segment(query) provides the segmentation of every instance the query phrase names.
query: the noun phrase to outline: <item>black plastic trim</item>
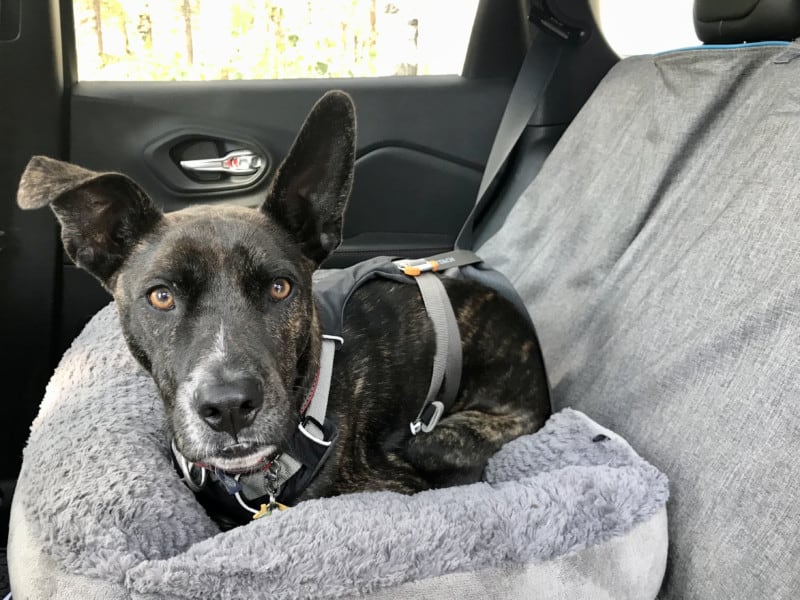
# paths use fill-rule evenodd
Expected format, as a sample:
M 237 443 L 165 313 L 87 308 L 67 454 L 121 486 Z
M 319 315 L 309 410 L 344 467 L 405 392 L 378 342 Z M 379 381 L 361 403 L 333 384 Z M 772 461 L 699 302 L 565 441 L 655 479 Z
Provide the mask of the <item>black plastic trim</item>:
M 480 0 L 476 12 L 476 16 L 462 72 L 463 77 L 476 79 L 483 78 L 499 78 L 511 81 L 515 79 L 531 39 L 528 24 L 528 0 Z
M 17 40 L 20 34 L 21 24 L 21 0 L 0 0 L 0 43 L 13 41 Z
M 0 337 L 4 342 L 0 357 L 0 375 L 3 381 L 4 412 L 0 424 L 0 479 L 14 479 L 20 466 L 23 446 L 53 367 L 54 299 L 57 294 L 57 273 L 60 266 L 56 222 L 49 210 L 23 211 L 17 208 L 14 201 L 20 176 L 31 154 L 45 154 L 56 157 L 63 156 L 63 93 L 59 6 L 55 0 L 26 0 L 22 6 L 19 35 L 13 40 L 0 43 L 0 79 L 3 83 L 0 135 L 0 206 Z

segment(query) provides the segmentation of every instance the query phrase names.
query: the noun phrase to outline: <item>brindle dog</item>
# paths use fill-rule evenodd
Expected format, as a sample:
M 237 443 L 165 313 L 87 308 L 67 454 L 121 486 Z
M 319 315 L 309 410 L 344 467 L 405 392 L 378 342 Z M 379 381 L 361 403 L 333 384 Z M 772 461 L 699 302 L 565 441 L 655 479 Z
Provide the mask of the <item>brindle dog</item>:
M 64 247 L 71 260 L 95 276 L 114 296 L 123 332 L 132 353 L 157 384 L 177 446 L 185 458 L 227 471 L 248 471 L 282 450 L 299 423 L 301 407 L 318 372 L 321 334 L 312 293 L 312 273 L 340 242 L 343 214 L 353 178 L 355 151 L 355 110 L 347 94 L 331 91 L 315 105 L 273 181 L 260 209 L 231 206 L 198 206 L 164 215 L 134 181 L 118 173 L 98 173 L 44 157 L 33 157 L 21 181 L 18 202 L 26 210 L 50 205 L 60 222 Z M 340 432 L 335 451 L 301 499 L 367 490 L 392 490 L 405 493 L 478 480 L 489 457 L 512 438 L 538 430 L 550 414 L 545 376 L 534 331 L 512 305 L 495 292 L 472 282 L 447 278 L 445 284 L 455 312 L 463 342 L 463 377 L 455 403 L 432 432 L 412 436 L 409 427 L 426 396 L 435 348 L 434 334 L 416 286 L 376 279 L 358 289 L 347 304 L 343 347 L 337 352 L 328 413 Z

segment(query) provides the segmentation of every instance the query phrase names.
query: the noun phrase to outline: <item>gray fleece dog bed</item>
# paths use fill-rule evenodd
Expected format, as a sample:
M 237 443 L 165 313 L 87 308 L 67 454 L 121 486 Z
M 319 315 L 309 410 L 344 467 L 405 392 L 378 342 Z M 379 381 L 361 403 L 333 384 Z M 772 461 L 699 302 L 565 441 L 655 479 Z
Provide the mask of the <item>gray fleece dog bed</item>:
M 113 305 L 97 314 L 64 356 L 51 381 L 29 439 L 12 511 L 9 557 L 12 591 L 16 598 L 329 598 L 352 597 L 393 598 L 654 598 L 663 576 L 667 548 L 665 503 L 669 492 L 665 476 L 638 456 L 625 441 L 579 412 L 567 409 L 553 416 L 541 431 L 506 444 L 489 463 L 482 483 L 404 496 L 390 492 L 357 494 L 311 501 L 222 534 L 177 477 L 171 465 L 162 405 L 153 383 L 128 354 Z

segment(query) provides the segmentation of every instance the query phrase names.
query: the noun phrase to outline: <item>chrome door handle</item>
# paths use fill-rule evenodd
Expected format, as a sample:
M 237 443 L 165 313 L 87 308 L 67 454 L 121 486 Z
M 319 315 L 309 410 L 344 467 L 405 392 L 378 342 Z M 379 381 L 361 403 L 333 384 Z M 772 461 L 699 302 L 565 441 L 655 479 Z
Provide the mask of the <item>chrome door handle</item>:
M 237 150 L 231 152 L 223 157 L 180 161 L 180 166 L 187 171 L 199 173 L 221 173 L 231 175 L 251 175 L 256 173 L 264 167 L 266 163 L 264 157 L 248 150 Z

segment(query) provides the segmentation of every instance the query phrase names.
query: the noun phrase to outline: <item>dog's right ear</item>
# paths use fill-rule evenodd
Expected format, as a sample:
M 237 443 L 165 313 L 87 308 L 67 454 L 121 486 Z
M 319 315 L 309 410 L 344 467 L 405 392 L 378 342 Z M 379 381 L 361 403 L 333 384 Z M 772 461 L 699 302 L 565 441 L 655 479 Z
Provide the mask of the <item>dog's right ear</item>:
M 114 276 L 138 240 L 158 224 L 163 215 L 139 186 L 126 176 L 119 173 L 99 173 L 43 156 L 35 156 L 29 162 L 21 178 L 17 196 L 18 205 L 24 209 L 35 209 L 49 205 L 60 222 L 62 240 L 68 256 L 79 266 L 91 273 L 109 289 L 113 286 Z

